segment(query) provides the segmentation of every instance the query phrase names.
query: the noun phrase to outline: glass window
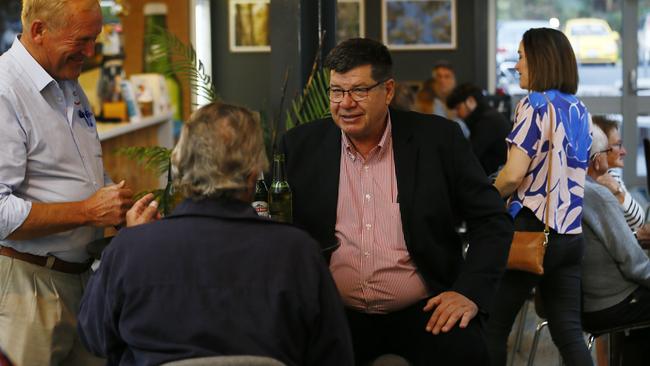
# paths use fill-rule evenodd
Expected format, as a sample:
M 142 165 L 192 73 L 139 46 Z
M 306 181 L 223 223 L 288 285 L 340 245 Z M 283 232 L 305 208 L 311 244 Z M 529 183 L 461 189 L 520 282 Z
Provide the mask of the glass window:
M 514 68 L 517 58 L 517 49 L 522 35 L 528 28 L 549 27 L 558 29 L 564 32 L 571 43 L 577 58 L 580 81 L 577 95 L 588 96 L 620 96 L 622 83 L 621 46 L 620 32 L 622 24 L 621 13 L 621 0 L 598 1 L 580 0 L 569 1 L 561 0 L 531 0 L 527 1 L 507 0 L 497 0 L 497 39 L 496 43 L 497 87 L 508 94 L 521 95 L 527 93 L 518 86 L 518 75 Z M 650 61 L 650 50 L 647 57 Z M 650 30 L 648 36 L 650 41 Z

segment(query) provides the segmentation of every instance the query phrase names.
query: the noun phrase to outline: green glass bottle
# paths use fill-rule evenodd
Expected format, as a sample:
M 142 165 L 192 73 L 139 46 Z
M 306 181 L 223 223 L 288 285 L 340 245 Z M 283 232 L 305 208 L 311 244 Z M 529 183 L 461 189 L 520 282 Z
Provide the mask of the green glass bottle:
M 269 196 L 269 192 L 266 184 L 264 178 L 263 172 L 260 172 L 256 184 L 254 196 L 252 204 L 253 207 L 256 211 L 259 216 L 269 217 L 269 202 L 268 204 Z
M 151 35 L 167 29 L 166 19 L 167 15 L 167 7 L 166 3 L 151 2 L 144 4 L 145 28 L 143 69 L 145 73 L 157 73 L 165 75 L 165 80 L 170 99 L 170 102 L 174 109 L 174 113 L 173 117 L 175 124 L 175 129 L 180 129 L 179 125 L 182 121 L 182 91 L 180 83 L 175 74 L 168 75 L 168 72 L 171 68 L 171 57 L 169 53 L 162 50 L 159 45 L 152 42 Z
M 269 205 L 271 218 L 276 221 L 283 222 L 292 223 L 292 193 L 285 174 L 284 158 L 284 154 L 275 154 L 273 162 L 273 178 L 269 195 Z

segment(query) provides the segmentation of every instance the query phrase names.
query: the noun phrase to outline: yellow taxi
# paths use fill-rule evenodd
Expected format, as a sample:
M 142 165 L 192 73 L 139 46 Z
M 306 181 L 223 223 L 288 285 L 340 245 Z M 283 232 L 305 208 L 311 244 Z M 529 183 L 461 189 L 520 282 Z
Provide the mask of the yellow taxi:
M 604 63 L 615 64 L 619 58 L 619 45 L 620 37 L 618 32 L 613 31 L 606 20 L 595 18 L 575 18 L 567 21 L 563 31 L 572 45 L 574 52 L 579 63 Z

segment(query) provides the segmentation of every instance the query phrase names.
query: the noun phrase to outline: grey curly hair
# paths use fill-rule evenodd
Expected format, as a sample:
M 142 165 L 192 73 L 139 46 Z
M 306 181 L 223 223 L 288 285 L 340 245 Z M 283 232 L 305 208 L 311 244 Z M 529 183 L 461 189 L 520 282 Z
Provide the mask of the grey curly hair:
M 213 102 L 197 110 L 184 125 L 178 142 L 172 153 L 171 160 L 174 185 L 184 197 L 196 199 L 224 197 L 247 189 L 247 178 L 252 174 L 257 174 L 268 169 L 268 161 L 266 155 L 260 122 L 258 116 L 245 108 L 218 102 Z

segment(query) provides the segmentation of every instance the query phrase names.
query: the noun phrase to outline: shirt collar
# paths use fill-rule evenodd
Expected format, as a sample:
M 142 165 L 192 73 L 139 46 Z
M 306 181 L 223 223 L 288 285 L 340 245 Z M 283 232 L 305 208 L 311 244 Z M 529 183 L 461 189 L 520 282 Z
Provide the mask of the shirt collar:
M 377 154 L 383 154 L 384 151 L 389 150 L 384 147 L 388 147 L 391 141 L 391 131 L 392 129 L 390 112 L 387 115 L 387 122 L 386 127 L 382 136 L 378 144 L 373 150 L 378 149 Z M 354 161 L 359 154 L 349 139 L 346 134 L 341 131 L 342 137 L 342 142 L 345 149 L 346 155 Z
M 247 219 L 269 221 L 268 219 L 258 216 L 254 208 L 249 204 L 245 202 L 232 199 L 211 199 L 207 198 L 196 201 L 192 199 L 186 199 L 179 204 L 167 218 L 186 216 L 204 216 L 228 219 Z
M 12 46 L 8 52 L 16 58 L 18 65 L 24 69 L 26 77 L 30 78 L 38 90 L 41 91 L 52 82 L 55 81 L 39 63 L 34 58 L 28 51 L 20 41 L 17 35 L 12 45 Z

